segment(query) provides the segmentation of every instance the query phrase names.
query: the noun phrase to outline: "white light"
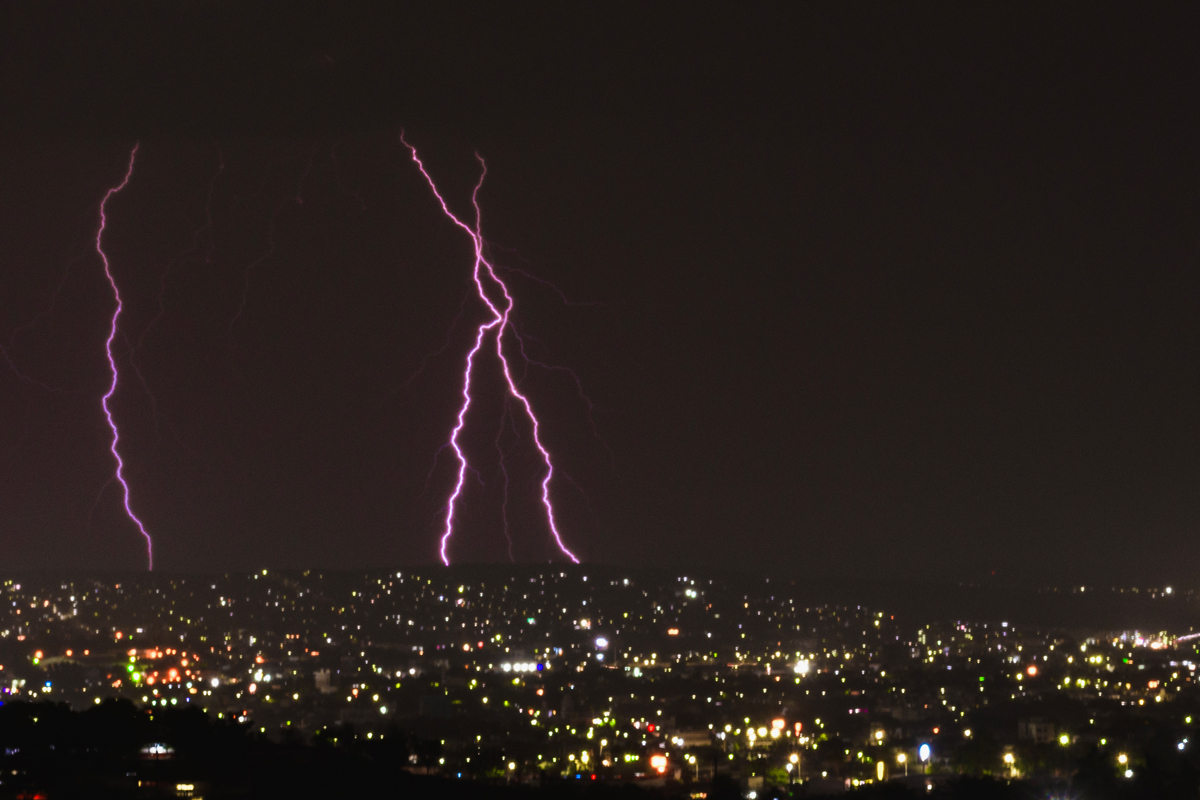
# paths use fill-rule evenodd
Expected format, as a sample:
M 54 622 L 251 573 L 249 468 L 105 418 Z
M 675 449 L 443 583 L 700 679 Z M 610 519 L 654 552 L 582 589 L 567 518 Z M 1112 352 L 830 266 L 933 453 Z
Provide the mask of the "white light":
M 1124 773 L 1124 777 L 1127 778 L 1132 778 L 1133 774 L 1133 772 L 1131 769 L 1127 769 Z
M 598 637 L 595 641 L 595 646 L 599 649 L 604 649 L 609 645 L 609 641 L 604 637 Z
M 212 678 L 210 682 L 212 687 L 218 687 L 220 683 L 218 678 Z
M 928 744 L 921 744 L 918 750 L 919 759 L 923 762 L 928 761 L 930 757 L 930 748 Z
M 806 659 L 802 659 L 795 664 L 794 669 L 794 673 L 801 675 L 807 675 L 810 669 L 810 662 Z

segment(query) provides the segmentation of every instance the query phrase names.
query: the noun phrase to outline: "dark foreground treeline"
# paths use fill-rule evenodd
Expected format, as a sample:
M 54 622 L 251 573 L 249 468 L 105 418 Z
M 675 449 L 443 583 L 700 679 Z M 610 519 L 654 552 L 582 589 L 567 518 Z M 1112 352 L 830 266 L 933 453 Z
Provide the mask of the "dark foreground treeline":
M 657 789 L 553 778 L 534 786 L 416 775 L 406 771 L 410 755 L 422 748 L 397 730 L 380 740 L 348 736 L 320 737 L 308 744 L 299 737 L 272 742 L 248 725 L 208 717 L 197 708 L 155 710 L 152 714 L 126 701 L 110 700 L 80 713 L 56 703 L 0 703 L 0 800 L 71 800 L 78 797 L 99 800 L 174 798 L 186 796 L 179 784 L 194 786 L 192 795 L 210 800 L 276 798 L 296 800 L 348 798 L 547 800 L 652 800 L 665 797 L 691 798 L 703 793 L 710 800 L 735 800 L 747 794 L 734 780 L 722 776 L 711 786 L 673 784 Z M 1134 778 L 1123 777 L 1109 755 L 1096 749 L 1053 785 L 964 777 L 936 786 L 931 792 L 894 783 L 866 787 L 842 796 L 850 800 L 905 800 L 920 797 L 942 800 L 1026 800 L 1067 797 L 1082 800 L 1111 800 L 1200 798 L 1200 763 L 1166 738 L 1137 755 Z M 815 796 L 798 787 L 759 790 L 758 798 L 811 798 Z M 171 749 L 168 758 L 150 758 L 145 751 L 149 744 Z
M 632 787 L 571 784 L 530 787 L 414 775 L 404 770 L 411 747 L 402 735 L 370 742 L 360 738 L 350 746 L 300 740 L 270 741 L 246 725 L 208 717 L 197 708 L 156 710 L 152 715 L 128 702 L 110 700 L 80 713 L 53 703 L 7 703 L 0 706 L 0 799 L 93 800 L 180 798 L 179 784 L 191 784 L 205 800 L 275 798 L 314 799 L 369 798 L 538 800 L 542 798 L 575 797 L 602 800 L 640 800 L 654 796 Z M 167 745 L 172 751 L 169 758 L 151 759 L 142 751 L 151 744 Z

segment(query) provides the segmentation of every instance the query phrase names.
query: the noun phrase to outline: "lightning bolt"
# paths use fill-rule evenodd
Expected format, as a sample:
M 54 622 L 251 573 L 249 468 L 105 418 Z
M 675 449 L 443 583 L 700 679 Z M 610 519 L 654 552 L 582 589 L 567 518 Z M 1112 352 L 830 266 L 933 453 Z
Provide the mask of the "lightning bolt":
M 235 327 L 246 311 L 251 289 L 252 273 L 261 265 L 275 254 L 277 247 L 275 236 L 279 218 L 286 205 L 302 206 L 304 202 L 304 186 L 311 174 L 318 147 L 314 144 L 308 155 L 305 166 L 297 179 L 295 193 L 284 197 L 275 207 L 268 220 L 267 231 L 267 249 L 247 266 L 244 274 L 242 288 L 237 309 L 228 326 L 228 334 L 231 344 L 236 345 L 234 334 Z
M 123 336 L 129 349 L 128 362 L 141 385 L 149 402 L 157 440 L 161 443 L 161 430 L 157 399 L 148 382 L 139 363 L 140 356 L 149 335 L 166 314 L 167 281 L 174 269 L 192 259 L 201 259 L 210 265 L 216 242 L 213 232 L 214 224 L 212 206 L 218 182 L 225 170 L 223 154 L 218 145 L 217 150 L 218 166 L 209 180 L 204 213 L 205 219 L 193 232 L 190 244 L 169 260 L 160 275 L 157 299 L 157 311 L 134 342 Z M 207 246 L 202 254 L 201 239 L 207 233 Z M 177 432 L 174 437 L 179 441 Z
M 540 424 L 529 399 L 520 391 L 511 371 L 504 349 L 504 334 L 511 329 L 510 318 L 514 305 L 514 300 L 506 284 L 498 275 L 495 267 L 485 256 L 483 238 L 481 234 L 481 211 L 477 196 L 487 173 L 486 162 L 476 154 L 482 172 L 472 194 L 472 202 L 475 212 L 475 228 L 465 223 L 452 212 L 420 158 L 415 147 L 407 142 L 402 133 L 401 142 L 410 152 L 413 161 L 425 179 L 445 215 L 471 238 L 474 248 L 473 279 L 478 296 L 491 314 L 491 318 L 479 325 L 473 345 L 467 355 L 463 380 L 462 401 L 449 442 L 456 455 L 459 465 L 455 485 L 447 503 L 444 527 L 439 546 L 441 561 L 447 565 L 451 564 L 446 550 L 453 533 L 456 504 L 462 494 L 469 465 L 459 443 L 459 437 L 465 426 L 467 413 L 471 405 L 471 378 L 475 360 L 489 337 L 494 336 L 496 352 L 509 393 L 523 408 L 531 423 L 533 443 L 541 455 L 546 469 L 541 485 L 541 498 L 550 532 L 560 551 L 575 564 L 580 560 L 565 544 L 558 529 L 550 493 L 550 485 L 554 472 L 551 455 L 540 439 Z M 489 283 L 499 289 L 504 299 L 502 304 L 494 303 L 485 290 L 485 274 Z
M 513 551 L 513 540 L 509 528 L 508 509 L 509 476 L 507 471 L 506 458 L 507 452 L 501 445 L 506 423 L 510 420 L 507 398 L 502 410 L 500 426 L 495 439 L 495 446 L 499 457 L 498 462 L 503 478 L 503 498 L 501 508 L 501 514 L 508 555 L 511 562 L 515 562 Z
M 102 237 L 107 225 L 106 210 L 108 201 L 127 186 L 132 175 L 139 144 L 135 144 L 131 151 L 126 172 L 121 182 L 107 191 L 100 204 L 99 211 L 100 222 L 95 241 L 95 248 L 100 257 L 116 303 L 116 307 L 111 318 L 110 331 L 106 341 L 106 353 L 112 376 L 111 382 L 107 392 L 102 398 L 102 407 L 112 434 L 110 450 L 116 462 L 115 478 L 122 486 L 124 508 L 130 520 L 134 523 L 145 540 L 149 569 L 153 570 L 153 542 L 144 524 L 133 511 L 130 504 L 130 489 L 123 475 L 124 463 L 118 451 L 119 432 L 109 404 L 118 386 L 118 370 L 113 353 L 113 343 L 118 334 L 118 324 L 123 305 L 118 287 L 111 270 L 110 262 L 102 247 Z

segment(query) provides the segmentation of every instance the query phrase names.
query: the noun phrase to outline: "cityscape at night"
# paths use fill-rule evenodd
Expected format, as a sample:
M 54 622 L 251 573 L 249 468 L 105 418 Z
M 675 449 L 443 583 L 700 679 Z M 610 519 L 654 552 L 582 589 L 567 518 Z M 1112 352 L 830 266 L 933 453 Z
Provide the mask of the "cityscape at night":
M 1049 789 L 1064 785 L 1079 761 L 1096 757 L 1131 784 L 1164 734 L 1183 756 L 1200 726 L 1200 635 L 1190 632 L 1044 630 L 1005 621 L 923 622 L 860 606 L 806 605 L 794 581 L 674 576 L 613 568 L 569 566 L 555 569 L 482 567 L 372 573 L 262 572 L 213 576 L 129 576 L 116 581 L 27 579 L 5 582 L 0 675 L 7 705 L 60 703 L 80 712 L 121 699 L 150 714 L 194 708 L 272 741 L 395 742 L 402 771 L 446 778 L 535 785 L 569 779 L 631 784 L 696 797 L 725 785 L 766 798 L 803 787 L 809 796 L 889 781 L 930 791 L 961 775 L 999 775 Z M 1090 589 L 1094 592 L 1135 596 L 1144 602 L 1194 609 L 1200 598 L 1168 588 Z
M 699 4 L 119 0 L 103 3 L 0 3 L 0 800 L 915 800 L 1200 800 L 1200 58 L 1200 5 L 838 2 Z

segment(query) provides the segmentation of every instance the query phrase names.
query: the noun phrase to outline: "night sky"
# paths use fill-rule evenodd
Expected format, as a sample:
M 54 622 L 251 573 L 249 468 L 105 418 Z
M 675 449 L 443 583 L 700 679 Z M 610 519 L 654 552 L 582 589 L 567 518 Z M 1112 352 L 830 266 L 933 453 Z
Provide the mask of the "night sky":
M 1070 6 L 844 4 L 703 7 L 699 4 L 440 4 L 418 13 L 384 4 L 149 3 L 79 7 L 6 4 L 0 14 L 0 340 L 20 375 L 0 363 L 0 561 L 6 568 L 137 569 L 145 565 L 138 535 L 121 510 L 99 399 L 108 385 L 104 340 L 114 303 L 93 247 L 101 195 L 121 178 L 133 142 L 142 143 L 131 184 L 112 201 L 105 243 L 126 302 L 116 349 L 123 382 L 114 402 L 135 508 L 154 533 L 160 570 L 432 565 L 454 466 L 443 445 L 457 412 L 463 357 L 485 309 L 470 300 L 471 241 L 446 221 L 398 140 L 402 127 L 459 213 L 467 215 L 480 152 L 490 170 L 480 198 L 491 252 L 517 297 L 515 320 L 533 359 L 574 369 L 592 410 L 569 374 L 530 366 L 524 381 L 562 474 L 552 484 L 565 539 L 586 561 L 811 576 L 1068 583 L 1190 582 L 1200 563 L 1200 78 L 1194 38 L 1200 19 L 1099 3 Z M 540 474 L 525 422 L 504 421 L 500 375 L 484 361 L 465 443 L 474 464 L 452 553 L 457 561 L 506 561 L 497 439 L 508 452 L 508 512 L 518 560 L 552 558 L 536 495 Z

